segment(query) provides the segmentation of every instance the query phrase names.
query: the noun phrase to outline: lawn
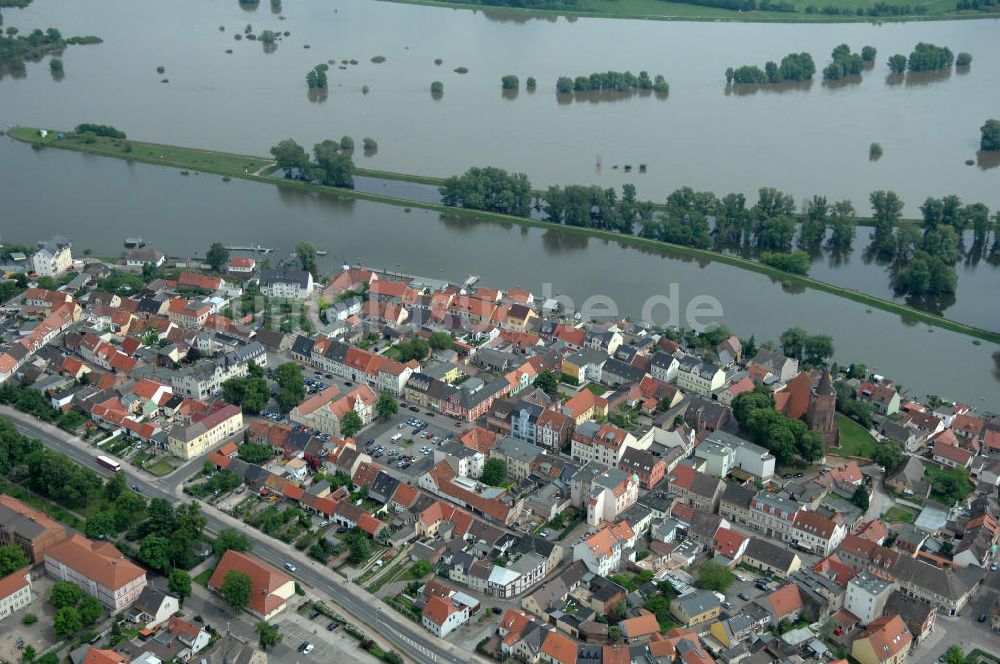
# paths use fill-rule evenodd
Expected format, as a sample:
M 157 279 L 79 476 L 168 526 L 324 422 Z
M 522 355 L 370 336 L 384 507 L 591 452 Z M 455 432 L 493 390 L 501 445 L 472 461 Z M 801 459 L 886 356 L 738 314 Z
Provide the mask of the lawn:
M 865 428 L 843 415 L 838 412 L 837 419 L 840 429 L 840 448 L 830 448 L 830 454 L 847 457 L 853 456 L 871 459 L 875 451 L 876 441 Z
M 207 583 L 211 577 L 214 570 L 208 569 L 200 573 L 194 577 L 194 581 L 203 586 L 203 587 L 207 587 Z
M 961 468 L 945 468 L 933 463 L 924 461 L 925 473 L 922 480 L 931 484 L 931 499 L 944 505 L 951 506 L 965 499 L 975 488 L 969 477 L 968 469 Z
M 175 469 L 172 463 L 163 458 L 144 469 L 157 477 L 161 477 L 167 475 Z
M 912 523 L 915 519 L 916 515 L 913 511 L 897 506 L 893 506 L 883 513 L 880 518 L 887 523 Z

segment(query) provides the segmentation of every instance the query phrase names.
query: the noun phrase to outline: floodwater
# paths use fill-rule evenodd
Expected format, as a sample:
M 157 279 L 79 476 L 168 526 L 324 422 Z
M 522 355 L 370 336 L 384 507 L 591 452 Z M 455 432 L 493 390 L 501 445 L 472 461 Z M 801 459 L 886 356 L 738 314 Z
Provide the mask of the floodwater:
M 69 47 L 64 55 L 65 77 L 54 81 L 45 62 L 29 64 L 26 77 L 0 80 L 0 122 L 67 128 L 84 121 L 114 124 L 136 139 L 260 154 L 282 138 L 294 137 L 306 146 L 341 135 L 376 138 L 379 152 L 357 162 L 378 169 L 447 177 L 474 165 L 494 165 L 527 173 L 536 187 L 558 184 L 636 185 L 642 197 L 660 201 L 682 184 L 723 194 L 773 185 L 801 199 L 816 194 L 853 201 L 860 213 L 868 210 L 867 195 L 876 188 L 898 191 L 912 217 L 925 197 L 953 194 L 1000 209 L 999 160 L 977 156 L 980 125 L 995 114 L 1000 80 L 1000 20 L 796 25 L 510 17 L 505 14 L 356 0 L 293 0 L 276 15 L 267 1 L 248 12 L 235 0 L 172 0 L 168 2 L 36 0 L 25 10 L 4 10 L 5 26 L 58 28 L 68 35 L 96 34 L 105 40 L 102 45 Z M 871 44 L 879 50 L 876 65 L 855 81 L 727 91 L 723 75 L 726 67 L 775 61 L 790 52 L 810 51 L 819 70 L 829 62 L 832 48 L 843 41 L 856 50 Z M 557 97 L 555 79 L 611 69 L 664 75 L 671 86 L 667 100 L 648 95 Z M 970 69 L 893 79 L 884 63 L 892 53 L 907 53 L 922 40 L 974 55 Z M 304 80 L 307 70 L 333 59 L 325 101 L 310 101 Z M 233 39 L 250 24 L 253 31 L 290 31 L 273 50 L 256 41 Z M 500 77 L 518 74 L 523 87 L 516 95 L 501 94 Z M 885 156 L 871 163 L 867 151 L 871 142 L 881 143 Z M 445 84 L 443 97 L 433 100 L 428 88 L 435 79 Z M 528 75 L 539 81 L 534 93 L 523 88 Z
M 666 323 L 669 310 L 677 312 L 682 323 L 691 301 L 704 295 L 718 301 L 724 321 L 741 336 L 755 335 L 758 342 L 777 338 L 783 330 L 795 325 L 834 336 L 837 362 L 861 362 L 892 377 L 914 394 L 933 393 L 1000 411 L 1000 363 L 991 359 L 998 346 L 920 324 L 831 295 L 806 289 L 786 289 L 776 280 L 724 264 L 572 233 L 562 229 L 527 228 L 512 223 L 477 221 L 436 213 L 236 180 L 226 183 L 218 175 L 182 175 L 177 170 L 52 149 L 37 151 L 9 139 L 1 139 L 0 148 L 4 213 L 0 227 L 5 242 L 28 243 L 59 232 L 71 238 L 78 253 L 90 248 L 96 255 L 117 256 L 125 237 L 141 235 L 154 247 L 175 255 L 203 255 L 212 241 L 275 248 L 271 261 L 283 258 L 302 239 L 328 252 L 321 267 L 328 273 L 344 261 L 459 282 L 471 274 L 480 275 L 484 285 L 500 288 L 527 288 L 538 294 L 570 297 L 575 308 L 613 305 L 618 315 L 640 318 L 652 298 L 676 298 L 651 310 L 649 318 Z M 718 320 L 703 316 L 702 324 Z

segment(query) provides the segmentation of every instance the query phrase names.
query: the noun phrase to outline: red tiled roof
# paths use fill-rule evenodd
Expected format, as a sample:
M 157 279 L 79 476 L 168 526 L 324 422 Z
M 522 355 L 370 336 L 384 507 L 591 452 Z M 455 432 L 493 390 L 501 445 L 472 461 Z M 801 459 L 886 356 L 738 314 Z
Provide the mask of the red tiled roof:
M 576 664 L 577 658 L 577 647 L 575 642 L 557 631 L 553 630 L 548 633 L 542 645 L 541 652 L 546 655 L 554 661 L 563 664 Z
M 291 581 L 290 577 L 251 556 L 230 549 L 223 556 L 208 582 L 209 587 L 217 590 L 222 584 L 227 574 L 231 571 L 237 571 L 246 574 L 251 578 L 253 589 L 250 603 L 254 610 L 261 615 L 267 615 L 285 603 L 285 599 L 273 593 L 278 589 Z

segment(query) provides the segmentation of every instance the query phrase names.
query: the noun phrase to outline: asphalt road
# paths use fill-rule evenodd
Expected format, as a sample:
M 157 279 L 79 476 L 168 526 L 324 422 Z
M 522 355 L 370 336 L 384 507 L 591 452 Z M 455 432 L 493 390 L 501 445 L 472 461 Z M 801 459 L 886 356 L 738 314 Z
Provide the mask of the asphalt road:
M 390 609 L 385 610 L 381 602 L 329 568 L 318 564 L 292 548 L 270 538 L 257 536 L 256 532 L 250 532 L 256 556 L 281 569 L 286 562 L 292 562 L 297 568 L 293 576 L 302 583 L 327 595 L 344 611 L 352 615 L 394 646 L 398 651 L 419 664 L 466 664 L 481 660 L 476 654 L 441 641 Z M 95 462 L 95 451 L 80 440 L 23 414 L 2 409 L 0 413 L 8 416 L 23 434 L 39 439 L 47 446 L 63 453 L 85 466 L 107 476 L 111 473 Z M 128 483 L 148 498 L 163 498 L 173 503 L 180 500 L 179 493 L 180 480 L 160 480 L 132 472 L 130 468 L 126 473 Z M 227 527 L 246 528 L 245 524 L 213 508 L 202 503 L 202 514 L 206 517 L 208 531 L 216 533 Z

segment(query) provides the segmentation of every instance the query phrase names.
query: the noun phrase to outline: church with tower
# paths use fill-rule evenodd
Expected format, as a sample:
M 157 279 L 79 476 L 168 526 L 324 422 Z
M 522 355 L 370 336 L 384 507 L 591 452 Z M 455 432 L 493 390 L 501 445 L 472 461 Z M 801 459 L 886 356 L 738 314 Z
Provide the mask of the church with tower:
M 803 420 L 811 430 L 822 434 L 827 447 L 839 445 L 839 427 L 836 416 L 836 393 L 830 373 L 817 371 L 807 372 L 803 371 L 789 381 L 785 388 L 774 393 L 775 405 L 778 410 L 790 418 Z

